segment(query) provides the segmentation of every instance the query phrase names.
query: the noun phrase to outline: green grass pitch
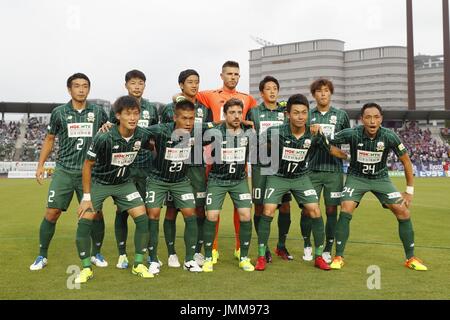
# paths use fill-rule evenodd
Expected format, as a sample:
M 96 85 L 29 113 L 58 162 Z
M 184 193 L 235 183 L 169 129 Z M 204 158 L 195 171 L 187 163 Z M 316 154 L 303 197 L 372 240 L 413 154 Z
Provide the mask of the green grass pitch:
M 48 181 L 41 187 L 33 180 L 0 180 L 0 203 L 1 221 L 0 248 L 2 264 L 0 299 L 221 299 L 233 300 L 248 299 L 448 299 L 450 295 L 450 269 L 448 264 L 450 251 L 450 179 L 446 178 L 416 179 L 415 185 L 416 195 L 413 202 L 412 214 L 415 233 L 416 253 L 429 268 L 429 272 L 416 272 L 403 267 L 404 256 L 396 220 L 390 212 L 381 208 L 375 197 L 370 194 L 365 196 L 352 221 L 349 241 L 346 250 L 346 265 L 342 270 L 325 272 L 313 267 L 313 262 L 305 262 L 301 259 L 303 244 L 300 234 L 298 206 L 293 202 L 291 211 L 292 223 L 286 245 L 296 260 L 288 262 L 274 256 L 274 261 L 265 271 L 248 273 L 238 269 L 237 262 L 233 257 L 234 241 L 234 232 L 232 224 L 232 206 L 228 198 L 221 216 L 219 244 L 220 259 L 212 274 L 192 274 L 182 270 L 167 267 L 167 251 L 163 240 L 162 217 L 160 227 L 159 257 L 165 263 L 159 275 L 152 279 L 142 279 L 131 275 L 131 271 L 116 269 L 117 252 L 114 237 L 114 209 L 110 199 L 105 205 L 106 234 L 102 252 L 110 264 L 107 268 L 94 268 L 94 279 L 77 289 L 68 289 L 71 274 L 65 273 L 70 265 L 79 265 L 75 244 L 76 218 L 75 212 L 77 204 L 74 200 L 69 210 L 60 218 L 49 252 L 49 264 L 45 269 L 37 272 L 29 272 L 29 266 L 38 253 L 38 229 L 45 209 Z M 380 271 L 381 289 L 368 289 L 367 282 L 372 273 L 368 273 L 369 266 L 378 266 Z M 184 227 L 182 217 L 177 218 L 177 251 L 181 260 L 184 254 L 183 233 Z M 133 257 L 133 224 L 129 218 L 128 256 Z M 271 230 L 270 245 L 272 252 L 278 236 L 276 217 Z M 254 230 L 250 251 L 253 263 L 256 256 L 256 235 Z M 393 179 L 400 190 L 404 190 L 404 179 Z

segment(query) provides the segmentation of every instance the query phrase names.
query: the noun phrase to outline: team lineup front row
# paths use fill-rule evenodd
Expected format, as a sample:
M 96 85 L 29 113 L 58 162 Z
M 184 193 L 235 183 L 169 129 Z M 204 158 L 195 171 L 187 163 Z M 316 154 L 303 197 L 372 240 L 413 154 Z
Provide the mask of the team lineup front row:
M 60 145 L 56 169 L 49 188 L 46 214 L 40 226 L 40 253 L 29 269 L 41 271 L 47 264 L 48 249 L 59 215 L 68 208 L 75 191 L 79 201 L 76 245 L 83 268 L 75 281 L 83 284 L 93 277 L 92 264 L 103 268 L 108 265 L 100 251 L 104 237 L 103 202 L 111 196 L 116 206 L 115 232 L 119 254 L 117 268 L 127 268 L 129 264 L 126 249 L 128 216 L 132 217 L 136 225 L 134 237 L 135 251 L 132 274 L 149 279 L 160 272 L 162 263 L 157 256 L 160 214 L 163 204 L 168 205 L 163 227 L 169 255 L 168 267 L 181 267 L 175 249 L 175 220 L 178 210 L 184 217 L 185 258 L 183 268 L 191 272 L 212 272 L 218 259 L 217 232 L 219 217 L 226 194 L 230 195 L 235 208 L 236 256 L 239 268 L 245 271 L 264 270 L 272 258 L 267 244 L 275 211 L 279 209 L 279 239 L 275 253 L 286 260 L 293 260 L 285 245 L 290 223 L 291 194 L 302 209 L 301 228 L 305 243 L 303 260 L 314 260 L 314 265 L 321 270 L 340 269 L 344 266 L 344 252 L 353 213 L 365 193 L 371 191 L 385 207 L 390 209 L 398 220 L 400 238 L 403 244 L 408 268 L 423 271 L 428 269 L 414 254 L 414 235 L 409 209 L 414 193 L 412 165 L 405 147 L 394 132 L 381 126 L 383 120 L 382 109 L 377 103 L 366 103 L 361 109 L 361 125 L 350 128 L 347 113 L 330 105 L 334 86 L 327 78 L 312 82 L 311 92 L 318 106 L 310 111 L 308 99 L 302 94 L 292 95 L 284 105 L 277 102 L 280 87 L 277 79 L 267 76 L 261 82 L 259 88 L 263 102 L 256 107 L 249 96 L 235 91 L 239 76 L 239 64 L 228 60 L 222 67 L 223 88 L 199 93 L 199 74 L 191 69 L 181 72 L 178 80 L 182 93 L 174 102 L 165 106 L 159 116 L 155 106 L 142 98 L 146 79 L 142 72 L 134 70 L 127 73 L 125 79 L 128 95 L 121 97 L 115 102 L 109 118 L 101 107 L 86 102 L 91 82 L 85 74 L 73 74 L 66 82 L 72 101 L 53 110 L 36 173 L 37 180 L 41 184 L 45 161 L 51 152 L 56 136 Z M 394 151 L 404 166 L 407 187 L 404 193 L 399 192 L 389 178 L 386 163 L 389 151 Z M 258 256 L 255 267 L 249 257 L 252 228 L 251 209 L 253 201 L 255 208 L 254 223 L 258 238 Z M 318 205 L 323 188 L 327 220 L 325 225 Z M 248 187 L 246 167 L 249 161 L 252 166 L 252 193 Z M 348 159 L 350 164 L 344 186 L 342 159 Z M 343 144 L 350 144 L 350 156 L 338 147 Z M 332 259 L 331 250 L 336 241 L 336 254 Z M 148 267 L 143 263 L 148 251 Z M 314 238 L 314 251 L 310 239 L 311 232 Z M 337 205 L 341 206 L 338 220 Z

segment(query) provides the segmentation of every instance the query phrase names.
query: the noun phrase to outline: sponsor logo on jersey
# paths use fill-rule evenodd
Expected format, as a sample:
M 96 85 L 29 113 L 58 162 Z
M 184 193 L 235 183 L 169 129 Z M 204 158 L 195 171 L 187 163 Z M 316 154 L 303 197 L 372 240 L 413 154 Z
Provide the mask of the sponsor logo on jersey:
M 150 119 L 150 116 L 149 111 L 145 110 L 143 110 L 143 119 Z
M 403 143 L 401 143 L 398 145 L 398 149 L 401 151 L 405 150 L 405 145 L 404 147 Z
M 89 150 L 88 149 L 87 155 L 94 158 L 96 157 L 96 154 Z
M 385 148 L 384 142 L 380 141 L 376 143 L 378 144 L 377 145 L 376 150 L 379 151 L 383 151 Z
M 94 122 L 95 120 L 95 114 L 92 112 L 88 112 L 87 119 L 88 122 Z
M 244 137 L 240 138 L 240 146 L 243 147 L 247 146 L 248 144 L 248 139 L 247 137 Z
M 133 148 L 133 151 L 139 151 L 141 148 L 141 141 L 135 141 Z
M 245 161 L 246 149 L 245 147 L 239 147 L 237 148 L 222 148 L 221 151 L 221 160 L 224 162 L 241 162 Z
M 317 194 L 315 190 L 316 189 L 311 189 L 304 191 L 304 195 L 306 196 L 310 196 L 314 195 L 317 196 Z
M 330 197 L 334 199 L 335 198 L 341 198 L 342 196 L 342 192 L 331 192 L 330 195 Z
M 330 121 L 330 123 L 335 125 L 337 122 L 337 117 L 334 115 L 333 114 L 330 118 L 329 123 Z
M 311 144 L 311 139 L 305 139 L 303 146 L 303 147 L 307 149 L 310 148 Z
M 260 128 L 259 132 L 260 134 L 264 132 L 271 127 L 276 126 L 283 124 L 283 122 L 281 121 L 260 121 Z
M 127 166 L 133 163 L 137 154 L 137 152 L 122 152 L 118 153 L 112 153 L 111 161 L 111 165 L 123 167 L 121 166 Z
M 136 199 L 140 199 L 142 200 L 141 196 L 140 196 L 139 192 L 136 192 L 132 193 L 126 196 L 127 200 L 127 201 L 131 201 Z
M 171 161 L 183 161 L 189 159 L 191 148 L 166 148 L 165 157 L 166 160 Z
M 197 198 L 206 198 L 206 192 L 197 192 Z
M 370 164 L 378 163 L 381 162 L 382 158 L 383 152 L 374 152 L 362 150 L 357 150 L 357 161 L 361 163 Z
M 297 149 L 293 148 L 283 147 L 282 155 L 282 159 L 288 161 L 296 162 L 300 162 L 305 160 L 308 149 Z
M 181 195 L 181 200 L 184 201 L 190 200 L 194 200 L 194 194 L 192 193 L 189 193 Z
M 393 193 L 388 193 L 388 195 L 387 193 L 388 199 L 392 199 L 401 198 L 401 193 L 399 192 L 391 192 Z
M 198 124 L 202 124 L 203 122 L 203 118 L 201 117 L 196 117 L 195 120 L 195 122 L 193 123 Z
M 243 194 L 239 194 L 239 199 L 242 200 L 251 200 L 251 194 L 249 193 L 245 193 Z
M 68 123 L 67 126 L 68 135 L 70 138 L 87 137 L 92 137 L 93 133 L 93 124 L 91 123 Z
M 280 121 L 284 121 L 285 117 L 284 113 L 283 112 L 279 112 L 277 116 L 277 119 Z
M 149 126 L 149 120 L 145 120 L 141 119 L 139 121 L 138 119 L 138 124 L 137 124 L 139 127 L 146 128 Z

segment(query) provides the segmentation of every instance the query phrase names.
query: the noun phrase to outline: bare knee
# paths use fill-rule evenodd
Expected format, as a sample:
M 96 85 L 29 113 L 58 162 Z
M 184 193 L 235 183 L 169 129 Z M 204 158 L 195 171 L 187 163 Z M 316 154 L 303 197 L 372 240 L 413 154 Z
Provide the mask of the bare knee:
M 62 212 L 60 209 L 52 208 L 47 208 L 45 215 L 45 219 L 50 222 L 55 223 L 56 223 L 60 216 L 61 216 Z

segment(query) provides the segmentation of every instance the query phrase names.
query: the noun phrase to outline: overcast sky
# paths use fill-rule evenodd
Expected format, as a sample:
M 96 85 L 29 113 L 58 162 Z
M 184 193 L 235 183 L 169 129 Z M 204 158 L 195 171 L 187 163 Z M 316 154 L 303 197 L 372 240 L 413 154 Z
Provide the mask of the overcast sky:
M 248 91 L 248 51 L 261 47 L 249 37 L 256 36 L 277 44 L 326 38 L 345 40 L 345 50 L 391 45 L 406 45 L 406 0 L 259 0 L 243 1 L 233 0 L 153 1 L 85 0 L 81 1 L 51 0 L 1 0 L 0 7 L 0 101 L 63 102 L 69 100 L 65 85 L 67 77 L 76 72 L 84 72 L 90 77 L 92 84 L 90 98 L 99 98 L 112 101 L 124 93 L 124 73 L 134 68 L 142 70 L 148 77 L 145 96 L 153 101 L 167 102 L 174 92 L 178 91 L 177 78 L 180 71 L 187 68 L 195 68 L 201 75 L 201 89 L 213 89 L 221 86 L 220 67 L 225 60 L 240 61 L 242 74 L 238 90 Z M 414 16 L 415 53 L 430 54 L 442 54 L 442 0 L 413 0 Z

